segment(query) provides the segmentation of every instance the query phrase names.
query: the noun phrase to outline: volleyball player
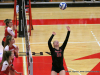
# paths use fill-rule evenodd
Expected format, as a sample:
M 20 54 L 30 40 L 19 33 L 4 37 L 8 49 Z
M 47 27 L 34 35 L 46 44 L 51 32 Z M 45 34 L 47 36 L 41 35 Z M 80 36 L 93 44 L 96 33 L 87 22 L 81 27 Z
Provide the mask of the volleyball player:
M 59 46 L 59 42 L 58 41 L 54 41 L 53 43 L 54 49 L 52 46 L 51 42 L 53 38 L 56 34 L 57 33 L 53 32 L 49 40 L 48 41 L 48 46 L 50 50 L 52 58 L 52 66 L 51 75 L 57 75 L 58 72 L 59 74 L 60 75 L 65 75 L 65 70 L 63 66 L 63 53 L 65 48 L 68 41 L 68 40 L 70 33 L 70 27 L 68 26 L 66 27 L 68 31 L 67 34 L 67 35 L 64 42 L 60 48 Z M 63 36 L 62 35 L 62 37 L 63 37 Z
M 3 54 L 2 60 L 0 64 L 0 75 L 9 75 L 9 70 L 11 70 L 20 75 L 22 75 L 22 73 L 21 72 L 17 72 L 13 67 L 12 64 L 12 60 L 14 57 L 14 53 L 10 51 L 4 51 Z
M 15 41 L 13 36 L 7 36 L 6 39 L 4 51 L 12 51 L 14 54 L 17 59 L 18 57 L 18 52 L 19 48 L 15 45 L 14 46 Z M 10 75 L 15 75 L 15 72 L 12 70 L 10 70 Z M 12 64 L 13 64 L 14 59 L 12 59 Z M 12 65 L 12 66 L 13 66 L 14 65 Z
M 14 45 L 15 41 L 13 36 L 7 36 L 6 39 L 4 50 L 5 51 L 10 51 L 14 52 L 15 57 L 18 58 L 18 53 L 19 49 L 15 44 Z
M 13 24 L 11 19 L 8 19 L 4 20 L 5 25 L 6 23 L 5 31 L 5 35 L 2 42 L 2 46 L 4 47 L 4 44 L 6 40 L 6 38 L 9 34 L 9 36 L 14 36 L 12 37 L 17 38 L 17 29 L 15 25 L 14 26 L 12 31 L 12 29 L 13 28 L 11 28 Z M 15 34 L 13 31 L 14 30 L 15 30 Z

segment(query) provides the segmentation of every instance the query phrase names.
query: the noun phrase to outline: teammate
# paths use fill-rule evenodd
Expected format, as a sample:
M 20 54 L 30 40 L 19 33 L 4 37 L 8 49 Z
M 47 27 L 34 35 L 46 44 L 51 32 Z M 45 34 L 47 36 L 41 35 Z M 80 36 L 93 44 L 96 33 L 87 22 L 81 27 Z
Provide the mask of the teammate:
M 67 35 L 63 44 L 60 48 L 59 46 L 59 42 L 58 41 L 54 41 L 53 43 L 54 49 L 52 46 L 51 42 L 55 34 L 56 35 L 55 31 L 54 33 L 53 31 L 52 35 L 48 41 L 48 46 L 51 52 L 52 58 L 52 66 L 51 75 L 57 75 L 58 72 L 59 74 L 60 75 L 65 75 L 65 71 L 63 65 L 63 53 L 65 48 L 68 41 L 68 40 L 70 33 L 70 27 L 68 26 L 66 27 L 68 31 L 67 34 Z
M 18 50 L 19 50 L 17 46 L 13 44 L 15 43 L 15 41 L 13 36 L 7 36 L 6 39 L 4 51 L 12 51 L 17 59 L 18 57 Z M 10 75 L 15 75 L 15 72 L 12 70 L 10 70 Z M 12 64 L 13 64 L 14 59 L 12 59 Z M 13 66 L 14 65 L 12 65 L 12 66 Z
M 6 40 L 6 38 L 9 34 L 9 36 L 14 36 L 12 37 L 17 38 L 17 29 L 15 25 L 14 24 L 13 30 L 11 29 L 11 28 L 13 24 L 11 19 L 7 19 L 5 20 L 4 21 L 5 25 L 6 23 L 5 31 L 5 35 L 2 42 L 2 46 L 4 47 L 4 44 Z M 14 30 L 15 30 L 15 34 L 13 31 Z
M 22 75 L 22 73 L 21 72 L 17 72 L 13 67 L 12 64 L 12 60 L 14 57 L 14 53 L 10 51 L 4 51 L 3 54 L 2 60 L 0 64 L 0 75 L 9 75 L 9 70 L 11 70 L 20 75 Z
M 8 36 L 7 35 L 6 40 L 4 48 L 4 51 L 10 51 L 14 52 L 15 57 L 18 58 L 18 53 L 19 49 L 15 44 L 14 46 L 15 41 L 13 36 Z

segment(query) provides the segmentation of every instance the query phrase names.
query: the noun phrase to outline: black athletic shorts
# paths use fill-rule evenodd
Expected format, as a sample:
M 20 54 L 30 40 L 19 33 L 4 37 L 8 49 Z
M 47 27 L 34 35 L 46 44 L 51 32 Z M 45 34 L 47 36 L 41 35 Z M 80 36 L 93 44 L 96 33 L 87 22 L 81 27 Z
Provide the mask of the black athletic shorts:
M 2 45 L 4 48 L 4 43 L 6 42 L 2 41 Z
M 53 66 L 52 67 L 52 71 L 54 71 L 58 73 L 62 70 L 65 70 L 63 66 L 58 68 Z

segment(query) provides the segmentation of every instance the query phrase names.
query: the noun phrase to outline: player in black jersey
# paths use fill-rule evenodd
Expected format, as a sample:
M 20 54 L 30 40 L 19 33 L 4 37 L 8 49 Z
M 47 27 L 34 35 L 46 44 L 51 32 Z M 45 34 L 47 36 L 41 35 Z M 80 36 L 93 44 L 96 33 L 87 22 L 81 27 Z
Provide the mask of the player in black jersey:
M 59 74 L 60 75 L 65 75 L 65 71 L 63 65 L 63 53 L 65 48 L 68 41 L 68 40 L 70 33 L 70 27 L 68 26 L 66 27 L 68 31 L 67 34 L 67 35 L 63 44 L 60 48 L 59 46 L 59 42 L 58 41 L 54 41 L 53 43 L 54 49 L 52 46 L 51 42 L 55 34 L 56 35 L 55 31 L 54 33 L 53 31 L 52 35 L 48 41 L 48 46 L 50 50 L 52 57 L 52 66 L 51 75 L 57 75 L 58 72 Z

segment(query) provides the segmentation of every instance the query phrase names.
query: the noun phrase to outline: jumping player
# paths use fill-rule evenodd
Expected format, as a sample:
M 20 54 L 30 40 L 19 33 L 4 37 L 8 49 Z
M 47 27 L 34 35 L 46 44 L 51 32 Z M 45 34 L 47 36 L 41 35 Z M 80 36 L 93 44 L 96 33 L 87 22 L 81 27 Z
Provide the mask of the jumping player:
M 58 41 L 54 41 L 53 43 L 54 49 L 52 46 L 51 42 L 55 34 L 56 35 L 55 31 L 54 33 L 53 31 L 52 35 L 48 41 L 48 46 L 50 50 L 52 58 L 52 66 L 51 75 L 57 75 L 58 72 L 59 74 L 60 75 L 65 75 L 65 70 L 63 66 L 63 53 L 65 48 L 68 41 L 68 40 L 70 33 L 70 27 L 68 26 L 66 27 L 68 31 L 67 34 L 67 35 L 63 44 L 60 48 L 59 46 L 59 42 Z

